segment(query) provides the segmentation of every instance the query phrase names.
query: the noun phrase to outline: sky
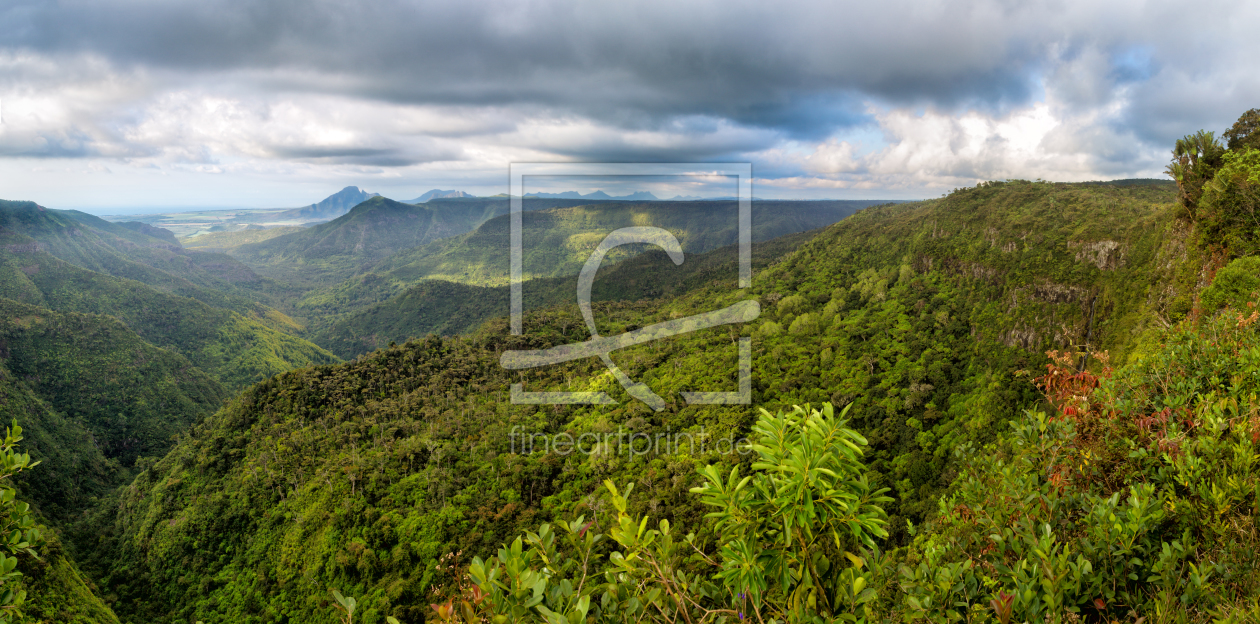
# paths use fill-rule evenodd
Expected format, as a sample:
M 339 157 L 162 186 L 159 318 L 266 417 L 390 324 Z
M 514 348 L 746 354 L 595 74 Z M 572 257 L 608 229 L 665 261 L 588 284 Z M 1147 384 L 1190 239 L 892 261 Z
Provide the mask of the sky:
M 301 206 L 351 185 L 403 200 L 437 187 L 485 195 L 506 192 L 512 162 L 752 162 L 755 196 L 770 198 L 908 199 L 932 197 L 986 180 L 1018 178 L 1075 181 L 1162 176 L 1174 140 L 1202 128 L 1222 132 L 1245 110 L 1260 106 L 1260 2 L 934 1 L 834 2 L 653 1 L 616 3 L 542 0 L 467 2 L 296 0 L 4 0 L 0 13 L 0 197 L 105 214 L 193 208 Z

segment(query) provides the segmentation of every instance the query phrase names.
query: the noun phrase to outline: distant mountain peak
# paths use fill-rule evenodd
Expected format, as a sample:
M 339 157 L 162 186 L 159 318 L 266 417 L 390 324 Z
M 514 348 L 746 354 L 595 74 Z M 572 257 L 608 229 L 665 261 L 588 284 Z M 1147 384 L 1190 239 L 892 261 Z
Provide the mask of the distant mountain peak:
M 644 191 L 641 191 L 615 198 L 617 199 L 643 201 L 659 201 L 659 199 L 652 193 Z
M 356 205 L 380 194 L 366 192 L 355 186 L 348 186 L 314 204 L 280 213 L 277 217 L 279 220 L 310 221 L 330 220 L 345 214 Z
M 523 197 L 537 198 L 560 199 L 578 199 L 601 200 L 634 201 L 660 201 L 657 197 L 650 192 L 640 191 L 621 196 L 612 196 L 601 190 L 597 190 L 590 193 L 582 194 L 575 191 L 567 191 L 559 193 L 527 193 Z
M 403 202 L 412 204 L 429 202 L 431 199 L 448 198 L 473 198 L 475 196 L 460 190 L 448 190 L 434 189 L 425 193 L 414 199 Z

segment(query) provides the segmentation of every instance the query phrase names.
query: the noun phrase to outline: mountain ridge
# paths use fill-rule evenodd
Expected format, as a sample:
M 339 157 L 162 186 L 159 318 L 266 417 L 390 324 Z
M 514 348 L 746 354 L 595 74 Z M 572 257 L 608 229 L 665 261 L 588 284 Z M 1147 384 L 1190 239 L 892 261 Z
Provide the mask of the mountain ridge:
M 309 221 L 317 221 L 330 220 L 345 214 L 353 207 L 380 194 L 366 192 L 355 186 L 347 186 L 341 190 L 313 204 L 279 213 L 275 218 L 282 220 Z
M 447 190 L 433 189 L 413 199 L 404 201 L 404 203 L 409 203 L 413 204 L 420 203 L 425 203 L 432 199 L 470 198 L 476 197 L 463 191 L 455 190 Z
M 346 214 L 327 223 L 260 242 L 240 245 L 231 251 L 233 257 L 269 277 L 301 284 L 316 284 L 330 280 L 339 281 L 349 278 L 394 253 L 465 233 L 494 217 L 509 212 L 509 202 L 499 198 L 434 198 L 423 204 L 409 204 L 382 197 L 375 197 L 354 207 Z M 531 211 L 566 205 L 581 205 L 583 200 L 531 199 L 524 202 L 524 210 Z
M 230 388 L 239 389 L 281 371 L 313 364 L 331 363 L 337 359 L 321 348 L 300 338 L 274 329 L 259 318 L 208 305 L 198 300 L 159 291 L 139 282 L 86 270 L 41 252 L 15 254 L 0 248 L 0 274 L 5 280 L 0 286 L 0 296 L 61 312 L 72 312 L 114 316 L 150 343 L 182 354 Z
M 180 246 L 82 212 L 44 209 L 33 202 L 0 201 L 0 239 L 21 237 L 20 245 L 37 244 L 38 250 L 90 271 L 141 282 L 161 291 L 196 299 L 214 307 L 232 310 L 257 319 L 280 331 L 293 334 L 297 327 L 260 301 L 269 285 L 248 266 L 227 255 L 184 249 Z

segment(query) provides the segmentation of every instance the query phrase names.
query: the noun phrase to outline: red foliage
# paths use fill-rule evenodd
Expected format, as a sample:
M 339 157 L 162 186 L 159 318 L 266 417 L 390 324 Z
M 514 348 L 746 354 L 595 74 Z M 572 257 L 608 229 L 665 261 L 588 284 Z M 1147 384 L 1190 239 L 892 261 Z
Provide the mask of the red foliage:
M 1046 353 L 1052 362 L 1047 365 L 1047 373 L 1033 380 L 1057 412 L 1052 418 L 1070 418 L 1076 426 L 1077 436 L 1073 445 L 1078 451 L 1063 456 L 1058 463 L 1049 469 L 1048 478 L 1050 485 L 1061 492 L 1071 485 L 1075 476 L 1083 476 L 1083 466 L 1077 465 L 1077 458 L 1088 458 L 1094 456 L 1087 449 L 1097 446 L 1098 430 L 1102 423 L 1105 407 L 1093 396 L 1103 380 L 1112 374 L 1107 351 L 1076 354 L 1051 350 Z M 1085 367 L 1090 357 L 1102 364 L 1101 372 L 1095 373 Z
M 1078 426 L 1087 424 L 1089 415 L 1099 415 L 1101 407 L 1092 397 L 1102 380 L 1110 376 L 1113 369 L 1109 366 L 1109 354 L 1105 352 L 1092 352 L 1079 355 L 1052 350 L 1045 353 L 1052 361 L 1047 366 L 1047 374 L 1034 379 L 1035 384 L 1042 390 L 1043 394 L 1061 416 L 1073 419 Z M 1103 364 L 1101 372 L 1097 375 L 1083 366 L 1090 356 Z M 1077 357 L 1081 358 L 1082 366 L 1078 368 L 1076 361 Z

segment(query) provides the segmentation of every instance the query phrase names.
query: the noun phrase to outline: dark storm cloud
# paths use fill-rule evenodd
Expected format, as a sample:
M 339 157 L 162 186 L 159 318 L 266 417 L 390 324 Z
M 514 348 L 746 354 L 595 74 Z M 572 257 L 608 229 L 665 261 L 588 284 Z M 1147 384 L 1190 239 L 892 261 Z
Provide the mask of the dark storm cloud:
M 112 76 L 94 87 L 102 95 L 63 116 L 87 137 L 26 142 L 27 153 L 54 156 L 125 154 L 192 145 L 173 157 L 189 162 L 211 162 L 214 153 L 259 154 L 314 163 L 395 167 L 446 160 L 507 158 L 507 154 L 619 161 L 769 158 L 761 170 L 785 177 L 811 175 L 787 151 L 806 153 L 843 134 L 883 135 L 892 149 L 879 158 L 819 156 L 819 175 L 892 176 L 891 170 L 964 179 L 1004 174 L 1012 160 L 1066 172 L 1086 161 L 1094 172 L 1156 171 L 1173 139 L 1199 128 L 1222 130 L 1242 111 L 1260 104 L 1260 77 L 1254 69 L 1256 8 L 1243 0 L 1202 4 L 1192 11 L 1176 2 L 1053 0 L 911 0 L 775 3 L 738 1 L 595 3 L 575 1 L 429 2 L 318 0 L 10 0 L 0 5 L 0 56 L 25 55 Z M 339 116 L 334 104 L 284 118 L 284 103 L 308 104 L 326 95 L 328 100 L 417 105 L 442 110 L 453 123 L 382 124 Z M 995 124 L 1042 101 L 1056 125 L 1037 146 L 1020 146 L 1018 128 L 1000 141 L 973 137 L 965 124 L 942 125 L 936 115 L 959 120 L 974 112 Z M 213 107 L 164 109 L 151 102 L 182 91 L 240 101 L 240 109 L 216 126 Z M 0 90 L 14 83 L 37 95 L 43 83 L 18 76 L 38 64 L 0 75 Z M 66 103 L 80 97 L 88 80 L 67 77 Z M 337 122 L 350 129 L 348 138 L 316 136 Z M 116 83 L 143 93 L 132 98 L 109 91 Z M 473 109 L 491 112 L 462 124 L 457 117 Z M 890 111 L 919 113 L 919 120 L 889 119 Z M 123 118 L 144 109 L 135 123 Z
M 304 160 L 318 162 L 363 164 L 374 164 L 388 166 L 403 166 L 421 162 L 423 160 L 410 158 L 394 149 L 381 148 L 320 147 L 304 146 L 296 147 L 275 147 L 270 150 L 275 156 L 287 159 Z
M 896 103 L 919 102 L 938 106 L 975 105 L 998 108 L 1026 102 L 1033 91 L 1032 74 L 1053 34 L 1013 37 L 999 29 L 1003 19 L 1021 19 L 1021 10 L 992 5 L 980 12 L 966 3 L 947 3 L 936 8 L 920 3 L 894 4 L 879 12 L 858 6 L 816 4 L 808 7 L 730 3 L 596 4 L 576 2 L 536 3 L 446 3 L 202 0 L 194 2 L 57 2 L 21 0 L 0 11 L 0 45 L 52 54 L 96 54 L 127 68 L 143 67 L 183 75 L 242 74 L 259 83 L 301 90 L 342 92 L 400 102 L 466 105 L 536 105 L 570 111 L 625 128 L 650 128 L 676 115 L 711 115 L 749 126 L 775 128 L 794 138 L 818 138 L 835 128 L 869 121 L 860 102 L 869 96 Z

